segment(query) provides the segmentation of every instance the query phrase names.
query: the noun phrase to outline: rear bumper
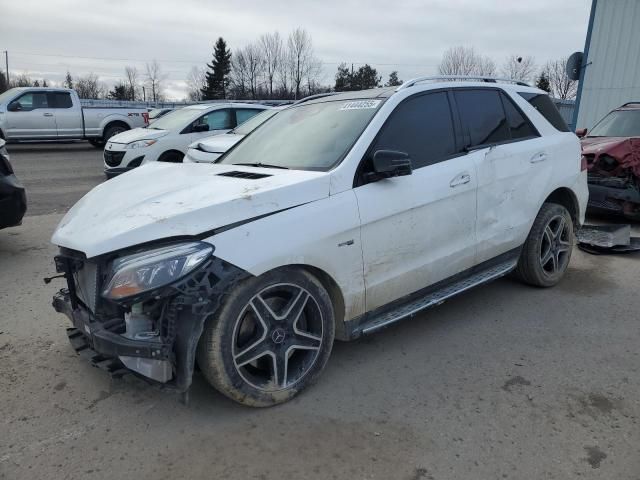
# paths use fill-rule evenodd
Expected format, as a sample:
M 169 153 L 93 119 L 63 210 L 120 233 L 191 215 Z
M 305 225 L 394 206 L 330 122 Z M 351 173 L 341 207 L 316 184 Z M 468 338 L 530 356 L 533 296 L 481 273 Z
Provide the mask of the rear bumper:
M 0 177 L 0 228 L 3 228 L 18 225 L 20 224 L 27 208 L 27 203 L 25 189 L 18 181 L 15 175 Z

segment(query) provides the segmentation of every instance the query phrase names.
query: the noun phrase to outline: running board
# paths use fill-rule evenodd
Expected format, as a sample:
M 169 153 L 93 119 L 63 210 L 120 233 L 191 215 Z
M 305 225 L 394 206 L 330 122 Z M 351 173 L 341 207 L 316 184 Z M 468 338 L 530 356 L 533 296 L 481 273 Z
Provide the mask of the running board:
M 441 288 L 434 291 L 430 291 L 426 295 L 403 304 L 392 310 L 388 310 L 378 315 L 371 317 L 361 328 L 362 334 L 368 334 L 374 332 L 400 320 L 411 317 L 425 309 L 438 305 L 450 298 L 472 288 L 504 276 L 511 272 L 517 266 L 517 258 L 495 264 L 489 268 L 474 273 L 459 280 L 447 284 Z

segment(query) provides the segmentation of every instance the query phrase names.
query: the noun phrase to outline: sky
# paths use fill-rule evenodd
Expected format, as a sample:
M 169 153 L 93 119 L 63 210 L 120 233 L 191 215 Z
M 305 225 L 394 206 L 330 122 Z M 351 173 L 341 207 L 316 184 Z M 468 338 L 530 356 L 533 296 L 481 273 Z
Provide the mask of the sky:
M 165 92 L 168 99 L 182 99 L 186 94 L 186 78 L 190 68 L 210 62 L 214 40 L 222 36 L 232 51 L 257 40 L 261 34 L 276 31 L 286 37 L 293 28 L 302 27 L 311 34 L 316 55 L 323 63 L 322 83 L 332 86 L 337 65 L 341 62 L 358 66 L 367 62 L 386 78 L 392 70 L 397 70 L 401 79 L 436 73 L 443 52 L 453 45 L 473 46 L 478 52 L 491 57 L 499 67 L 508 55 L 533 56 L 539 65 L 584 49 L 591 0 L 396 0 L 392 1 L 312 0 L 225 0 L 152 0 L 0 0 L 0 50 L 8 50 L 10 74 L 22 73 L 60 83 L 68 70 L 77 77 L 93 71 L 110 87 L 124 76 L 124 65 L 134 65 L 142 73 L 146 62 L 157 59 L 166 75 Z

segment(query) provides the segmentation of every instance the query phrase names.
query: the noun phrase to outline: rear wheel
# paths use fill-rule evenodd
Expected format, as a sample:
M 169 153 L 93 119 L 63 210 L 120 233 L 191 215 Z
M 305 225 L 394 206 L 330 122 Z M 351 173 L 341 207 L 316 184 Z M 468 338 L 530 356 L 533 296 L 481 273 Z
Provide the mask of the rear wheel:
M 522 251 L 515 274 L 524 282 L 535 286 L 544 287 L 554 286 L 561 280 L 568 266 L 571 257 L 574 235 L 572 218 L 567 209 L 562 205 L 551 203 L 545 203 L 539 211 Z
M 120 124 L 116 124 L 110 126 L 105 129 L 103 136 L 103 144 L 105 144 L 112 137 L 120 133 L 127 131 L 129 129 L 125 126 Z
M 241 284 L 227 297 L 217 315 L 207 324 L 198 348 L 198 363 L 205 377 L 220 392 L 239 403 L 256 407 L 266 407 L 287 401 L 315 381 L 324 368 L 331 351 L 335 332 L 333 307 L 328 293 L 315 277 L 302 270 L 287 269 L 267 273 L 259 277 L 250 278 Z

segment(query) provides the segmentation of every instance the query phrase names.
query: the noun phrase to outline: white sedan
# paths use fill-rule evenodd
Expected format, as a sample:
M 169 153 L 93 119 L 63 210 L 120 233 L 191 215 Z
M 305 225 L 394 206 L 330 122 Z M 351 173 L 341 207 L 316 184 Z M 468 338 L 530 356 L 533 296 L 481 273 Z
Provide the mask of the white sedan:
M 219 135 L 194 142 L 189 147 L 183 161 L 185 163 L 214 163 L 219 157 L 247 135 L 264 123 L 285 107 L 277 107 L 263 112 L 253 117 L 226 134 Z
M 236 103 L 217 103 L 187 106 L 169 113 L 160 118 L 148 127 L 133 129 L 111 137 L 104 150 L 104 170 L 107 177 L 111 178 L 146 163 L 157 161 L 178 163 L 182 161 L 189 144 L 202 138 L 226 133 L 255 115 L 270 108 L 264 105 Z

